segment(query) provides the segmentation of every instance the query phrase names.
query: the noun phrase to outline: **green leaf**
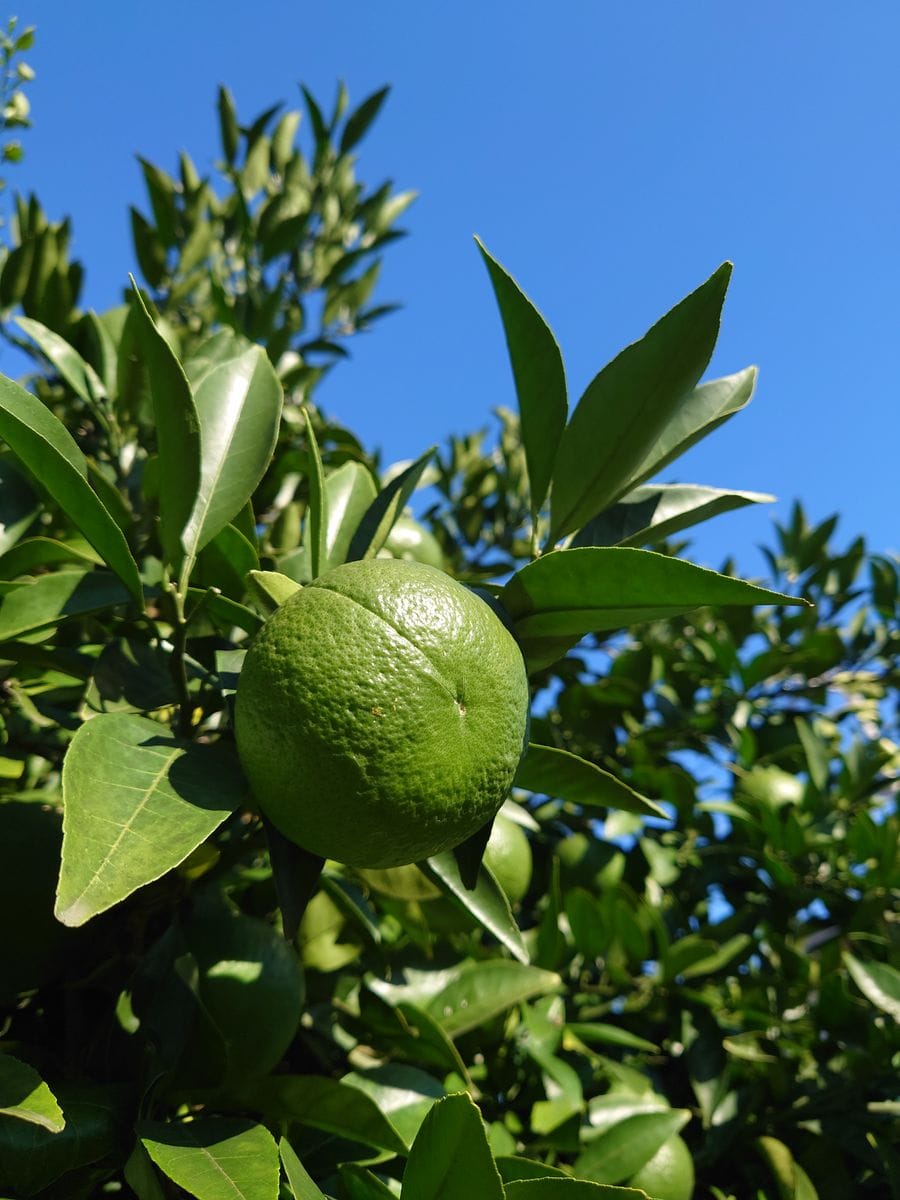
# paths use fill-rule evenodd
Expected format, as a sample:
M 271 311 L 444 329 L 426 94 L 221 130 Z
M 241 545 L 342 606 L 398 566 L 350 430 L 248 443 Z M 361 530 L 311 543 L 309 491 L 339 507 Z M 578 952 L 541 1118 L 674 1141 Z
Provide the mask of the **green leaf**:
M 361 1090 L 375 1102 L 379 1109 L 391 1122 L 407 1145 L 412 1143 L 434 1102 L 445 1094 L 445 1089 L 438 1080 L 417 1067 L 395 1063 L 386 1064 L 364 1072 L 351 1072 L 343 1077 L 342 1082 Z
M 306 1171 L 301 1162 L 288 1141 L 282 1137 L 278 1145 L 279 1153 L 287 1180 L 295 1200 L 326 1200 L 325 1196 L 319 1189 Z
M 399 517 L 435 452 L 433 446 L 404 471 L 392 478 L 376 497 L 367 510 L 353 536 L 347 554 L 347 561 L 353 561 L 374 557 L 384 544 L 395 521 Z
M 52 1133 L 59 1133 L 65 1126 L 65 1117 L 51 1090 L 32 1067 L 7 1054 L 0 1054 L 0 1116 L 8 1116 L 34 1124 Z
M 634 1114 L 615 1124 L 593 1141 L 577 1159 L 573 1168 L 576 1175 L 600 1183 L 618 1183 L 631 1177 L 651 1158 L 670 1137 L 679 1132 L 691 1117 L 688 1110 L 674 1109 L 664 1112 Z
M 368 97 L 350 114 L 346 121 L 340 142 L 340 155 L 345 154 L 351 150 L 362 140 L 386 99 L 390 91 L 390 87 L 385 86 Z
M 495 959 L 478 962 L 466 961 L 448 969 L 442 988 L 423 1006 L 452 1038 L 467 1032 L 516 1005 L 539 996 L 559 991 L 561 983 L 559 975 L 529 965 L 502 959 Z
M 160 534 L 165 554 L 172 566 L 180 564 L 184 550 L 183 535 L 189 520 L 194 524 L 192 549 L 196 551 L 197 528 L 195 515 L 201 477 L 201 447 L 199 418 L 189 384 L 180 363 L 153 320 L 136 285 L 133 302 L 138 324 L 138 334 L 143 357 L 148 371 L 155 421 L 158 447 Z M 207 499 L 211 482 L 207 477 Z
M 57 1099 L 65 1115 L 65 1128 L 54 1133 L 36 1124 L 20 1120 L 0 1119 L 0 1195 L 12 1197 L 30 1196 L 46 1188 L 65 1173 L 99 1160 L 111 1152 L 122 1132 L 120 1127 L 129 1119 L 129 1106 L 121 1092 L 114 1089 L 89 1086 L 60 1085 L 56 1090 Z
M 123 1168 L 124 1179 L 135 1194 L 138 1200 L 165 1200 L 163 1189 L 149 1156 L 140 1141 L 138 1141 Z
M 249 590 L 267 615 L 271 613 L 300 589 L 300 585 L 282 573 L 273 571 L 253 570 L 249 572 L 248 583 Z
M 811 781 L 819 791 L 824 791 L 828 785 L 830 757 L 828 746 L 823 740 L 818 737 L 807 721 L 797 717 L 794 722 L 803 748 Z
M 843 951 L 843 962 L 857 986 L 870 1002 L 889 1015 L 896 1021 L 900 1023 L 900 972 L 888 964 L 872 961 L 864 963 L 848 952 Z
M 408 1147 L 397 1130 L 372 1099 L 359 1089 L 324 1076 L 310 1075 L 276 1075 L 242 1089 L 241 1096 L 249 1105 L 274 1119 L 291 1121 L 322 1130 L 382 1150 L 404 1155 Z
M 396 1194 L 392 1191 L 365 1167 L 355 1163 L 341 1163 L 339 1167 L 339 1177 L 347 1195 L 348 1200 L 396 1200 Z
M 422 1126 L 410 1151 L 403 1177 L 402 1193 L 416 1200 L 504 1200 L 504 1189 L 490 1150 L 480 1112 L 466 1093 L 456 1093 L 436 1102 Z
M 0 579 L 13 580 L 21 576 L 35 573 L 34 567 L 43 568 L 56 565 L 76 563 L 80 565 L 93 564 L 99 565 L 103 562 L 93 549 L 80 538 L 65 543 L 48 537 L 37 536 L 23 540 L 0 557 Z M 2 487 L 2 475 L 0 475 L 0 487 Z
M 496 1164 L 505 1185 L 519 1181 L 550 1178 L 563 1179 L 571 1178 L 562 1170 L 545 1164 L 538 1161 L 515 1155 L 496 1157 Z
M 754 945 L 754 941 L 751 935 L 740 933 L 728 939 L 717 948 L 715 952 L 681 967 L 679 974 L 683 979 L 690 979 L 707 974 L 712 974 L 728 966 L 740 957 L 744 956 Z
M 587 633 L 611 630 L 633 624 L 672 617 L 703 606 L 754 605 L 760 604 L 805 605 L 806 601 L 777 593 L 690 563 L 646 550 L 616 547 L 612 548 L 576 548 L 550 552 L 519 570 L 500 592 L 500 602 L 513 619 L 516 631 L 531 670 L 548 665 Z
M 241 511 L 256 489 L 271 459 L 277 437 L 283 401 L 281 386 L 264 350 L 254 346 L 235 357 L 220 363 L 204 374 L 197 385 L 194 400 L 199 427 L 200 466 L 198 487 L 192 510 L 184 528 L 183 545 L 187 553 L 196 554 Z M 160 478 L 161 501 L 165 480 Z M 163 448 L 161 443 L 160 456 L 162 465 Z
M 0 435 L 105 561 L 127 586 L 132 595 L 142 603 L 143 595 L 139 573 L 123 533 L 87 482 L 87 464 L 74 440 L 61 423 L 39 400 L 10 380 L 0 376 Z
M 506 1200 L 651 1200 L 646 1193 L 639 1189 L 606 1185 L 580 1179 L 539 1178 L 512 1182 L 506 1186 Z
M 504 327 L 517 392 L 522 440 L 529 478 L 531 512 L 536 516 L 545 501 L 550 485 L 556 453 L 565 428 L 568 408 L 565 372 L 561 352 L 552 332 L 541 314 L 515 281 L 476 238 L 477 243 L 491 279 Z
M 670 423 L 677 418 L 680 406 L 699 380 L 710 359 L 718 334 L 720 315 L 732 268 L 726 262 L 705 282 L 652 327 L 643 338 L 627 347 L 593 379 L 576 407 L 560 442 L 553 477 L 551 544 L 582 525 L 628 489 L 631 480 Z
M 654 802 L 642 796 L 612 774 L 567 751 L 529 742 L 527 752 L 520 764 L 514 780 L 514 786 L 579 805 L 608 807 L 644 816 L 667 817 L 666 811 Z
M 649 542 L 660 542 L 676 533 L 726 512 L 752 504 L 773 502 L 775 497 L 767 494 L 719 489 L 697 485 L 667 484 L 641 485 L 628 492 L 620 501 L 590 520 L 572 539 L 571 546 L 640 546 Z
M 217 1117 L 170 1124 L 153 1121 L 141 1121 L 138 1126 L 138 1134 L 151 1159 L 173 1182 L 199 1200 L 277 1200 L 279 1181 L 279 1161 L 278 1148 L 271 1134 L 261 1125 L 245 1120 Z
M 304 417 L 307 441 L 309 494 L 308 517 L 308 548 L 311 578 L 316 579 L 322 572 L 323 565 L 327 557 L 327 548 L 326 539 L 329 522 L 328 501 L 320 452 L 308 411 L 304 408 Z
M 38 498 L 24 475 L 10 458 L 0 456 L 0 555 L 6 555 L 16 544 L 37 516 L 40 506 Z M 12 572 L 5 574 L 5 578 L 14 578 Z
M 705 383 L 694 389 L 680 404 L 676 415 L 661 432 L 654 445 L 628 483 L 628 488 L 634 488 L 662 470 L 747 405 L 751 401 L 757 378 L 757 368 L 749 367 L 732 375 Z
M 349 461 L 325 477 L 325 490 L 327 520 L 325 532 L 325 555 L 322 570 L 330 569 L 346 562 L 352 538 L 364 516 L 377 496 L 377 489 L 371 473 L 362 463 Z
M 132 597 L 121 581 L 109 572 L 65 570 L 6 585 L 7 589 L 0 599 L 0 641 L 5 641 L 39 630 L 53 627 L 68 618 L 101 611 L 129 602 Z
M 482 863 L 474 889 L 467 888 L 461 877 L 459 865 L 453 853 L 446 852 L 418 864 L 421 870 L 447 894 L 459 906 L 474 917 L 476 921 L 495 936 L 514 956 L 521 963 L 529 963 L 528 953 L 504 892 L 486 866 Z
M 218 93 L 218 110 L 220 125 L 220 132 L 223 154 L 229 166 L 234 163 L 239 143 L 239 126 L 234 101 L 231 93 L 228 88 L 220 85 Z
M 588 1023 L 575 1022 L 566 1024 L 566 1029 L 581 1041 L 590 1045 L 596 1043 L 614 1045 L 655 1054 L 660 1052 L 659 1046 L 618 1026 L 600 1022 Z
M 62 378 L 82 400 L 92 408 L 105 397 L 104 385 L 92 366 L 64 339 L 41 323 L 25 316 L 15 317 L 16 322 L 35 343 Z
M 78 926 L 181 863 L 246 798 L 247 788 L 235 759 L 224 744 L 206 745 L 177 740 L 159 723 L 133 714 L 117 713 L 97 716 L 80 727 L 71 742 L 63 764 L 64 840 L 55 915 L 65 925 Z
M 789 1148 L 782 1142 L 770 1136 L 763 1136 L 756 1139 L 756 1146 L 769 1166 L 777 1187 L 780 1200 L 818 1200 L 818 1193 L 803 1169 L 795 1160 Z

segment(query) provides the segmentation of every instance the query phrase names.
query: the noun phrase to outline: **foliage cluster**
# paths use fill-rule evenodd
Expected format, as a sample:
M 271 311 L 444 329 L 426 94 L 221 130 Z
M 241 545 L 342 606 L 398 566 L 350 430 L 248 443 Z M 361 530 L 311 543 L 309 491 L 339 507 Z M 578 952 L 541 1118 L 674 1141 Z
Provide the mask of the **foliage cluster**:
M 834 550 L 835 519 L 811 527 L 799 505 L 769 554 L 771 589 L 691 565 L 671 539 L 698 521 L 766 496 L 653 481 L 686 449 L 750 401 L 754 370 L 704 383 L 730 271 L 723 267 L 599 373 L 569 414 L 562 356 L 546 323 L 509 274 L 482 248 L 509 347 L 519 406 L 503 413 L 496 445 L 474 433 L 389 472 L 310 400 L 325 366 L 385 311 L 371 302 L 381 252 L 410 196 L 356 183 L 353 153 L 385 97 L 380 92 L 349 113 L 342 88 L 330 120 L 307 94 L 312 154 L 297 147 L 298 114 L 268 112 L 244 126 L 221 91 L 221 186 L 204 181 L 184 155 L 177 178 L 143 163 L 151 216 L 133 213 L 134 248 L 147 288 L 104 314 L 77 309 L 81 269 L 67 259 L 68 229 L 20 198 L 0 279 L 0 301 L 36 364 L 29 390 L 0 379 L 0 656 L 4 742 L 0 759 L 0 1194 L 9 1197 L 251 1198 L 613 1200 L 676 1138 L 690 1162 L 655 1188 L 656 1196 L 816 1200 L 900 1194 L 896 1095 L 900 978 L 896 968 L 897 818 L 890 799 L 897 766 L 898 564 L 856 542 Z M 381 553 L 427 558 L 499 599 L 520 638 L 534 690 L 531 743 L 486 853 L 489 829 L 453 853 L 391 872 L 354 871 L 300 852 L 261 822 L 234 755 L 230 713 L 246 642 L 284 597 L 328 566 Z M 405 511 L 420 487 L 419 523 Z

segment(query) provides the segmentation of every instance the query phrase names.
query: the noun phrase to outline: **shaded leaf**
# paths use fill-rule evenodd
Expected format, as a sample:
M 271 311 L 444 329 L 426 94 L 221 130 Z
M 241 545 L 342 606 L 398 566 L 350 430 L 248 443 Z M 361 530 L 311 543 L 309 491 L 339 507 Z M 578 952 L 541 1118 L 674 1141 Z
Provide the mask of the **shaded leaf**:
M 53 627 L 65 619 L 100 611 L 127 603 L 133 598 L 119 578 L 107 572 L 65 570 L 6 585 L 6 590 L 0 593 L 0 641 L 10 640 L 35 631 Z
M 51 1090 L 32 1067 L 7 1054 L 0 1054 L 0 1116 L 9 1116 L 38 1126 L 52 1133 L 59 1133 L 65 1126 L 65 1117 Z
M 576 529 L 626 491 L 631 480 L 702 375 L 710 359 L 718 333 L 721 310 L 731 273 L 731 264 L 725 263 L 705 282 L 652 327 L 643 338 L 627 347 L 593 379 L 575 409 L 559 445 L 553 479 L 551 543 Z
M 38 399 L 5 377 L 0 376 L 0 435 L 46 491 L 63 510 L 103 559 L 122 580 L 135 598 L 142 602 L 143 594 L 138 570 L 122 531 L 89 485 L 86 461 L 74 440 L 61 423 Z
M 316 579 L 321 574 L 327 555 L 326 539 L 329 522 L 328 501 L 320 452 L 308 411 L 304 408 L 304 417 L 307 441 L 309 495 L 308 510 L 308 551 L 311 578 Z
M 576 1175 L 600 1183 L 618 1183 L 635 1174 L 660 1148 L 667 1140 L 681 1129 L 690 1118 L 689 1110 L 673 1109 L 664 1112 L 638 1113 L 618 1122 L 590 1143 L 576 1161 L 573 1168 Z
M 565 373 L 562 356 L 554 335 L 541 314 L 515 281 L 476 238 L 477 244 L 489 273 L 502 319 L 517 392 L 521 432 L 530 485 L 531 512 L 536 515 L 540 511 L 549 490 L 555 457 L 566 423 L 568 407 Z
M 652 1200 L 641 1190 L 628 1187 L 619 1187 L 578 1179 L 540 1178 L 536 1179 L 511 1182 L 506 1189 L 507 1200 Z
M 138 888 L 158 878 L 183 861 L 245 799 L 247 788 L 234 757 L 223 744 L 205 745 L 176 740 L 163 725 L 138 715 L 120 713 L 97 716 L 80 727 L 72 740 L 63 764 L 64 836 L 56 915 L 65 925 L 77 926 L 116 904 Z
M 644 816 L 667 817 L 666 811 L 654 802 L 642 796 L 612 774 L 567 751 L 529 742 L 527 753 L 519 765 L 514 781 L 514 786 L 579 805 L 610 807 Z
M 365 1167 L 355 1163 L 342 1163 L 339 1167 L 339 1177 L 349 1200 L 396 1200 L 396 1194 L 392 1191 Z
M 403 472 L 392 478 L 372 502 L 353 535 L 347 554 L 347 561 L 353 561 L 374 557 L 383 545 L 395 521 L 402 511 L 436 451 L 433 446 Z
M 390 87 L 386 86 L 380 89 L 368 97 L 350 114 L 346 121 L 340 142 L 340 154 L 345 154 L 355 147 L 362 139 L 379 112 L 390 91 Z
M 33 522 L 40 508 L 39 500 L 25 476 L 9 457 L 0 457 L 0 555 L 6 556 Z M 16 573 L 6 567 L 4 578 L 14 578 Z
M 300 1160 L 286 1139 L 282 1137 L 278 1145 L 279 1153 L 284 1171 L 295 1200 L 325 1200 L 324 1194 L 320 1191 L 303 1166 Z

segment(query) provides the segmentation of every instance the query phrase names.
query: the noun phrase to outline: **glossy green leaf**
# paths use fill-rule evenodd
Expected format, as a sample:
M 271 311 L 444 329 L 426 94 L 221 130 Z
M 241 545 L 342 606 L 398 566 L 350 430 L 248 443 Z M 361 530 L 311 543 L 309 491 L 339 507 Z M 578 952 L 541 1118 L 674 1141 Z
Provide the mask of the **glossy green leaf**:
M 0 457 L 0 555 L 5 556 L 16 544 L 37 516 L 40 506 L 38 497 L 24 475 L 9 457 Z M 6 574 L 5 578 L 13 578 L 13 574 Z
M 325 532 L 325 556 L 322 569 L 326 570 L 342 564 L 347 558 L 352 538 L 364 516 L 376 498 L 377 489 L 371 473 L 363 464 L 350 460 L 326 476 L 325 487 L 327 520 Z
M 403 1177 L 403 1195 L 422 1200 L 504 1200 L 504 1188 L 492 1156 L 480 1112 L 466 1093 L 456 1093 L 436 1102 L 424 1122 L 410 1151 Z
M 560 647 L 571 646 L 586 634 L 679 615 L 699 607 L 762 604 L 801 605 L 805 602 L 684 561 L 646 550 L 627 548 L 583 548 L 554 551 L 521 568 L 503 588 L 499 601 L 511 616 L 531 670 L 547 665 L 560 655 Z
M 403 1155 L 407 1150 L 407 1145 L 391 1122 L 372 1099 L 359 1089 L 325 1076 L 311 1075 L 276 1075 L 241 1090 L 241 1095 L 250 1105 L 274 1119 L 287 1120 L 316 1128 L 365 1145 Z
M 699 385 L 688 394 L 680 404 L 676 413 L 659 435 L 654 444 L 627 484 L 629 488 L 634 488 L 661 471 L 701 440 L 746 406 L 752 398 L 757 378 L 757 368 L 749 367 L 737 373 Z
M 506 1200 L 652 1200 L 646 1193 L 639 1189 L 606 1185 L 580 1179 L 538 1178 L 539 1179 L 516 1181 L 506 1186 Z
M 699 485 L 654 484 L 640 486 L 630 491 L 615 504 L 587 522 L 572 539 L 571 546 L 640 546 L 650 542 L 659 542 L 681 531 L 721 514 L 752 504 L 773 502 L 776 497 L 761 493 L 718 489 Z
M 62 864 L 56 903 L 56 917 L 66 925 L 78 926 L 181 863 L 247 797 L 247 787 L 235 759 L 224 744 L 207 745 L 185 742 L 170 735 L 166 727 L 146 718 L 125 713 L 99 715 L 78 728 L 65 757 L 62 778 L 65 810 Z
M 605 1132 L 625 1119 L 640 1113 L 652 1113 L 669 1112 L 671 1107 L 665 1099 L 651 1092 L 639 1096 L 627 1091 L 612 1091 L 603 1095 L 594 1097 L 589 1101 L 589 1117 L 592 1134 Z
M 7 641 L 38 630 L 50 628 L 69 618 L 106 610 L 129 602 L 132 598 L 127 588 L 116 576 L 104 571 L 88 571 L 66 570 L 38 576 L 9 585 L 0 598 L 0 641 Z
M 34 1124 L 52 1133 L 59 1133 L 65 1126 L 64 1115 L 51 1090 L 32 1067 L 8 1054 L 0 1054 L 0 1116 L 8 1116 Z
M 518 399 L 521 434 L 530 485 L 530 501 L 532 513 L 537 514 L 545 501 L 550 485 L 556 453 L 565 428 L 568 409 L 565 373 L 562 356 L 554 335 L 541 314 L 515 281 L 476 238 L 477 243 L 491 279 L 503 323 Z
M 373 1100 L 383 1114 L 388 1117 L 407 1145 L 412 1143 L 434 1102 L 445 1094 L 445 1088 L 437 1079 L 416 1067 L 398 1063 L 387 1063 L 369 1070 L 351 1072 L 343 1077 L 342 1082 L 361 1090 Z
M 36 536 L 21 541 L 0 557 L 0 579 L 12 580 L 24 575 L 33 574 L 35 568 L 44 568 L 61 564 L 102 564 L 101 558 L 91 546 L 80 538 L 63 542 L 48 537 Z
M 346 121 L 340 142 L 340 154 L 344 154 L 350 151 L 362 140 L 381 108 L 391 89 L 387 86 L 380 89 L 368 97 L 350 114 Z
M 308 411 L 304 408 L 304 416 L 307 444 L 309 494 L 308 511 L 308 550 L 311 578 L 316 579 L 321 574 L 327 557 L 326 537 L 329 524 L 328 501 L 320 451 Z
M 670 1137 L 679 1132 L 690 1118 L 690 1111 L 674 1109 L 663 1112 L 640 1113 L 630 1116 L 615 1124 L 589 1144 L 573 1165 L 574 1175 L 601 1183 L 614 1184 L 626 1180 L 637 1172 L 660 1148 Z
M 143 594 L 138 570 L 123 533 L 89 485 L 87 464 L 74 440 L 61 423 L 39 400 L 10 380 L 0 376 L 0 435 L 105 561 L 126 585 L 133 596 L 142 602 Z
M 561 982 L 558 975 L 532 966 L 504 959 L 495 959 L 478 962 L 466 961 L 447 969 L 441 988 L 423 1006 L 452 1038 L 467 1032 L 516 1005 L 539 996 L 560 990 Z
M 300 585 L 281 572 L 253 570 L 249 572 L 248 583 L 249 590 L 262 609 L 267 615 L 271 613 L 300 589 Z
M 299 1158 L 289 1143 L 285 1138 L 281 1138 L 278 1147 L 279 1153 L 284 1171 L 295 1200 L 326 1200 L 325 1196 L 316 1185 L 303 1166 Z
M 216 1117 L 169 1124 L 153 1121 L 141 1121 L 138 1126 L 138 1134 L 149 1156 L 165 1175 L 198 1200 L 277 1200 L 279 1181 L 279 1161 L 278 1148 L 272 1136 L 264 1126 L 245 1120 Z
M 15 317 L 16 322 L 35 343 L 60 376 L 84 402 L 93 408 L 105 397 L 106 389 L 93 367 L 85 361 L 74 347 L 40 322 L 25 316 Z
M 200 552 L 193 577 L 195 584 L 208 588 L 216 588 L 225 596 L 238 602 L 242 601 L 247 591 L 248 584 L 247 579 L 251 572 L 259 568 L 259 559 L 255 546 L 233 524 L 228 524 L 218 531 Z
M 871 1003 L 892 1017 L 896 1022 L 900 1022 L 900 972 L 888 964 L 871 961 L 864 963 L 847 951 L 843 952 L 843 961 L 856 985 Z
M 514 786 L 579 805 L 608 807 L 645 816 L 666 817 L 666 812 L 656 803 L 642 796 L 612 774 L 567 751 L 530 742 L 527 752 L 520 764 L 514 780 Z
M 133 305 L 142 357 L 147 369 L 154 413 L 158 448 L 160 535 L 167 560 L 174 565 L 180 564 L 186 543 L 182 541 L 189 519 L 196 523 L 194 516 L 201 480 L 201 441 L 199 417 L 191 390 L 181 365 L 152 318 L 139 291 L 135 287 Z M 190 545 L 196 551 L 197 524 Z
M 347 554 L 347 561 L 355 561 L 374 557 L 383 545 L 396 519 L 400 515 L 435 453 L 433 446 L 403 472 L 392 478 L 376 497 L 367 510 L 353 535 Z
M 560 442 L 553 477 L 551 543 L 578 528 L 628 489 L 630 481 L 699 380 L 709 361 L 717 338 L 722 307 L 732 268 L 727 262 L 648 331 L 643 338 L 627 347 L 594 378 L 577 405 Z
M 486 866 L 482 863 L 474 889 L 467 888 L 462 879 L 458 862 L 451 851 L 431 858 L 419 864 L 421 870 L 449 896 L 454 903 L 461 906 L 500 941 L 520 963 L 528 963 L 528 953 L 504 892 Z

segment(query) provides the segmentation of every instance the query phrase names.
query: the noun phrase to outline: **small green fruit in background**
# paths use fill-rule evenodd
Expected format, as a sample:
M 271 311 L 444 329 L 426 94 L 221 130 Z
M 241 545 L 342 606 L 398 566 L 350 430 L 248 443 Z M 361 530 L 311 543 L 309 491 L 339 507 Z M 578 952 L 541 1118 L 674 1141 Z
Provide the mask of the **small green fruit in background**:
M 628 1182 L 629 1187 L 643 1190 L 653 1200 L 692 1200 L 694 1191 L 695 1175 L 691 1154 L 684 1140 L 676 1134 L 665 1142 L 656 1153 Z

